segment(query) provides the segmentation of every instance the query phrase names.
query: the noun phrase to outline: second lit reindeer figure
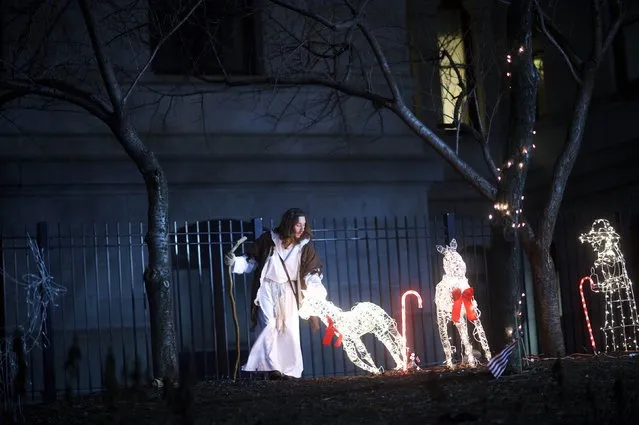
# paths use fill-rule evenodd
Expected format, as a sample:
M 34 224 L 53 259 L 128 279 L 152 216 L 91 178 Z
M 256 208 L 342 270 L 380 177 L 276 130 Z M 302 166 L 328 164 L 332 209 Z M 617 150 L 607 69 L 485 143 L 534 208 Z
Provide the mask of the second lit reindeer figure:
M 447 367 L 453 367 L 452 358 L 452 348 L 448 333 L 448 322 L 452 321 L 459 332 L 467 362 L 469 366 L 476 366 L 477 361 L 473 353 L 473 348 L 469 337 L 466 319 L 472 323 L 474 327 L 473 334 L 480 343 L 487 360 L 491 360 L 491 353 L 483 327 L 479 318 L 480 314 L 474 295 L 474 290 L 470 286 L 466 277 L 466 265 L 461 256 L 457 251 L 456 239 L 452 239 L 449 246 L 437 245 L 437 251 L 443 255 L 443 266 L 444 272 L 442 280 L 436 286 L 435 302 L 437 310 L 437 322 Z

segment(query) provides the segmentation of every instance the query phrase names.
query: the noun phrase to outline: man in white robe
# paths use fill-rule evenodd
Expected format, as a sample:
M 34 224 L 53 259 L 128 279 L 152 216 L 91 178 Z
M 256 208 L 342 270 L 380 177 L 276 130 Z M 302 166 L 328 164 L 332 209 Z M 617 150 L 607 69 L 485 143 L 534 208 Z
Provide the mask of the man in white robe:
M 253 326 L 258 325 L 259 335 L 251 348 L 247 362 L 241 369 L 248 372 L 270 372 L 269 376 L 273 379 L 300 378 L 303 371 L 303 363 L 301 347 L 298 309 L 302 299 L 301 290 L 310 287 L 322 287 L 322 263 L 311 241 L 312 236 L 303 211 L 294 207 L 285 212 L 278 227 L 261 235 L 254 243 L 250 254 L 238 257 L 230 252 L 225 256 L 225 262 L 237 274 L 254 272 L 252 295 L 253 302 L 252 315 Z M 319 329 L 319 319 L 311 316 L 310 320 L 314 333 Z

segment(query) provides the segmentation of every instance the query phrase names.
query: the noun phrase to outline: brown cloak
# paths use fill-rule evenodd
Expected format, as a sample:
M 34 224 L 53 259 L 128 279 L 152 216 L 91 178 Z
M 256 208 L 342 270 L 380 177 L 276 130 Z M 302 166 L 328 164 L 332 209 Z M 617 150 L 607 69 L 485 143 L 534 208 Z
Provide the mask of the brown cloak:
M 256 261 L 256 267 L 253 272 L 253 276 L 251 294 L 251 307 L 252 326 L 254 327 L 256 323 L 258 307 L 254 303 L 260 284 L 260 279 L 264 265 L 269 257 L 273 255 L 275 244 L 271 236 L 271 232 L 266 230 L 253 244 L 251 250 L 247 255 L 248 259 Z M 299 269 L 298 276 L 291 276 L 291 279 L 297 279 L 297 292 L 301 289 L 306 289 L 306 284 L 303 278 L 309 274 L 321 274 L 323 269 L 323 265 L 319 256 L 316 251 L 313 243 L 310 241 L 301 248 L 301 261 Z M 301 293 L 298 299 L 301 299 Z

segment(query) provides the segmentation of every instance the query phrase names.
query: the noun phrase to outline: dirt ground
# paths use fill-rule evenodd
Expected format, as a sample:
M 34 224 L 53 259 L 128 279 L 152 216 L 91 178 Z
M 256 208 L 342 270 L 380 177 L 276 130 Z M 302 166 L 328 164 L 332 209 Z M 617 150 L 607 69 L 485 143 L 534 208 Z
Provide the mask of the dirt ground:
M 42 405 L 24 408 L 25 422 L 32 425 L 47 424 L 124 424 L 241 424 L 260 425 L 283 424 L 307 425 L 324 424 L 574 424 L 639 424 L 639 357 L 567 357 L 559 362 L 552 359 L 534 361 L 522 374 L 505 375 L 496 381 L 485 367 L 449 371 L 441 367 L 405 373 L 395 373 L 379 376 L 323 378 L 288 381 L 244 380 L 235 383 L 228 381 L 201 382 L 191 388 L 192 397 L 182 397 L 174 391 L 164 398 L 162 391 L 149 389 L 133 393 L 129 391 L 118 396 L 113 407 L 106 407 L 102 395 L 90 396 L 46 406 Z

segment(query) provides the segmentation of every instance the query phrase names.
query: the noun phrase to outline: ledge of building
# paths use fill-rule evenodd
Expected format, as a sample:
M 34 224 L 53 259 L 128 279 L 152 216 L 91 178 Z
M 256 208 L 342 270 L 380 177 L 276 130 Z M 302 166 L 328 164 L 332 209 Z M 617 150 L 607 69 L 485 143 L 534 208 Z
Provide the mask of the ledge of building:
M 163 133 L 145 134 L 143 138 L 146 145 L 162 160 L 181 159 L 214 159 L 222 157 L 281 156 L 293 157 L 297 156 L 352 157 L 360 156 L 385 158 L 392 157 L 410 157 L 433 158 L 434 154 L 431 149 L 425 149 L 424 142 L 412 134 L 368 135 L 347 135 L 336 133 L 294 134 L 274 133 L 261 133 L 256 134 L 246 133 L 213 134 L 191 133 Z M 110 134 L 94 134 L 71 133 L 67 134 L 33 134 L 28 137 L 2 134 L 0 146 L 0 160 L 60 159 L 73 160 L 96 159 L 102 160 L 127 158 L 126 152 Z
M 270 158 L 255 157 L 245 158 L 229 158 L 212 160 L 198 159 L 176 159 L 164 162 L 163 167 L 170 186 L 182 185 L 205 186 L 223 185 L 298 184 L 425 184 L 442 179 L 442 164 L 428 159 L 402 158 L 381 159 L 377 158 L 299 158 L 293 159 L 284 157 Z M 0 161 L 0 185 L 6 189 L 10 187 L 50 186 L 81 185 L 86 186 L 109 185 L 142 185 L 141 175 L 129 159 L 111 160 L 92 160 L 74 161 L 58 159 L 54 160 L 26 160 Z

